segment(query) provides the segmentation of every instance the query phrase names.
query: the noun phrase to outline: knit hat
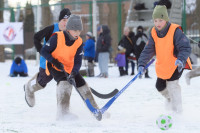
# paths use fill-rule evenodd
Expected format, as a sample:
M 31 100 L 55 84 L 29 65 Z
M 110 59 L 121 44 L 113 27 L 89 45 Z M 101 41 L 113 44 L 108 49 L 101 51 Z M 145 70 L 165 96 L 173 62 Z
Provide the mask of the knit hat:
M 143 29 L 144 30 L 142 26 L 138 26 L 137 28 L 137 32 L 141 29 L 143 33 Z
M 165 5 L 156 5 L 156 7 L 154 9 L 152 16 L 153 19 L 158 19 L 156 18 L 162 19 L 166 21 L 170 21 L 169 20 L 167 9 Z
M 82 21 L 80 16 L 76 15 L 71 15 L 68 20 L 66 27 L 67 30 L 77 30 L 82 31 L 83 29 Z
M 94 37 L 93 36 L 91 32 L 87 32 L 86 35 L 90 37 Z
M 61 10 L 59 17 L 59 21 L 63 19 L 68 19 L 70 17 L 71 13 L 69 9 L 67 8 L 63 8 L 65 9 Z
M 14 61 L 15 61 L 16 64 L 20 64 L 22 59 L 20 57 L 16 57 Z

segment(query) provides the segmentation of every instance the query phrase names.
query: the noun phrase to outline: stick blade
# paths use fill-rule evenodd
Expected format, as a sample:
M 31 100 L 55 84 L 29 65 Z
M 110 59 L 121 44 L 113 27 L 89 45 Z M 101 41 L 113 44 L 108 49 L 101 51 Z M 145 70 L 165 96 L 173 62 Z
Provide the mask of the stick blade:
M 111 92 L 107 94 L 102 94 L 96 91 L 92 88 L 90 88 L 93 94 L 98 97 L 103 99 L 107 99 L 112 97 L 120 91 L 117 89 L 115 89 Z

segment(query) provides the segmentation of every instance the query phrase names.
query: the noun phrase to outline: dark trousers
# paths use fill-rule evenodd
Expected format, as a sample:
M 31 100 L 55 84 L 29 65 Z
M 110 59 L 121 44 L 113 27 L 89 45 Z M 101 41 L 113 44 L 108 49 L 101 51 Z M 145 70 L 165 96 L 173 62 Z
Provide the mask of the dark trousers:
M 53 77 L 54 79 L 57 83 L 57 84 L 61 81 L 66 81 L 67 79 L 67 78 L 64 72 L 58 71 L 51 67 L 51 65 L 49 65 L 51 63 L 48 63 L 48 67 L 50 73 Z M 76 74 L 75 77 L 76 87 L 80 87 L 86 84 L 85 80 L 83 78 L 80 74 L 81 73 Z
M 45 71 L 46 70 L 40 67 L 39 69 L 39 73 L 37 78 L 37 82 L 43 87 L 45 87 L 47 83 L 48 83 L 54 78 L 50 75 L 48 76 Z
M 156 85 L 156 87 L 158 91 L 163 91 L 166 87 L 166 81 L 173 81 L 179 79 L 181 76 L 183 71 L 182 70 L 179 74 L 178 70 L 177 68 L 170 79 L 163 80 L 165 79 L 157 78 Z
M 120 76 L 126 75 L 124 68 L 125 67 L 119 67 L 119 70 Z
M 125 70 L 128 75 L 128 65 L 129 61 L 126 56 L 126 63 Z M 134 73 L 135 65 L 136 64 L 132 61 L 130 61 L 132 70 L 132 73 Z

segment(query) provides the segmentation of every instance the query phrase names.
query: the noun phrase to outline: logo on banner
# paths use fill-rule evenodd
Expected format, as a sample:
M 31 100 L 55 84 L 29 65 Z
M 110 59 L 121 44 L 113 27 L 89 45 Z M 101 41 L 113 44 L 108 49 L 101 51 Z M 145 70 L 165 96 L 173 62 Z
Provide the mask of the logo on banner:
M 13 27 L 9 26 L 4 30 L 3 37 L 4 35 L 4 37 L 7 41 L 11 41 L 14 40 L 15 36 L 16 38 L 16 33 Z

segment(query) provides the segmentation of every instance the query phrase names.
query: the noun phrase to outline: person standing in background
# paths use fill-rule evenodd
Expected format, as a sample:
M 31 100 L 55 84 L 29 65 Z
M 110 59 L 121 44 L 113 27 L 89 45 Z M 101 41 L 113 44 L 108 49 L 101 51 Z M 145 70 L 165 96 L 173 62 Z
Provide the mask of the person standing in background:
M 94 77 L 94 63 L 93 63 L 95 56 L 95 39 L 92 34 L 91 32 L 87 32 L 86 37 L 86 42 L 84 44 L 84 48 L 83 46 L 84 52 L 84 57 L 86 58 L 87 62 L 87 67 L 88 65 L 87 72 L 87 76 L 92 77 Z
M 99 37 L 97 41 L 97 48 L 98 56 L 98 60 L 100 72 L 101 73 L 97 76 L 100 77 L 107 78 L 108 76 L 108 70 L 109 56 L 109 52 L 111 45 L 111 40 L 110 31 L 107 25 L 102 25 L 101 27 L 101 31 Z
M 135 43 L 134 38 L 135 40 L 135 36 L 134 32 L 130 31 L 129 27 L 124 27 L 124 34 L 118 45 L 118 46 L 120 45 L 126 49 L 125 55 L 126 59 L 126 68 L 125 66 L 126 75 L 128 75 L 128 71 L 129 63 L 128 65 L 129 61 L 128 58 L 132 55 L 135 55 Z M 132 61 L 129 62 L 131 62 L 131 66 L 132 70 L 131 75 L 134 75 L 135 63 Z
M 125 53 L 126 49 L 119 45 L 118 48 L 118 52 L 115 58 L 115 60 L 117 63 L 117 65 L 119 69 L 120 76 L 122 76 L 126 75 L 126 71 L 124 69 L 125 65 L 126 67 L 126 62 Z
M 135 48 L 135 52 L 137 64 L 137 68 L 138 66 L 138 60 L 140 56 L 140 55 L 148 41 L 147 35 L 145 34 L 143 30 L 144 30 L 142 26 L 138 26 L 137 29 L 137 33 L 135 37 L 135 45 L 136 43 Z M 150 78 L 148 73 L 148 69 L 146 69 L 145 76 L 145 78 Z

